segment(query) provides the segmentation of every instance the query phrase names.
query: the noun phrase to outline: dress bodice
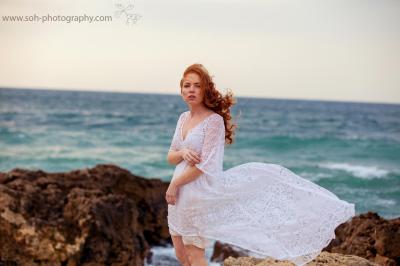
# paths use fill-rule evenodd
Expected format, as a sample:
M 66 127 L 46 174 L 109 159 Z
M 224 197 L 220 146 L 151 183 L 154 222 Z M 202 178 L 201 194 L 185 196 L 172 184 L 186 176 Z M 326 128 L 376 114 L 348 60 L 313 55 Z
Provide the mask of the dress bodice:
M 200 122 L 194 127 L 188 131 L 184 140 L 182 132 L 183 126 L 189 115 L 189 110 L 181 114 L 178 120 L 173 139 L 169 150 L 179 150 L 186 148 L 197 152 L 200 156 L 201 162 L 194 165 L 197 167 L 210 177 L 216 176 L 223 171 L 223 161 L 225 137 L 225 129 L 223 117 L 216 113 L 209 115 Z M 179 172 L 189 164 L 183 159 L 177 166 L 174 173 Z

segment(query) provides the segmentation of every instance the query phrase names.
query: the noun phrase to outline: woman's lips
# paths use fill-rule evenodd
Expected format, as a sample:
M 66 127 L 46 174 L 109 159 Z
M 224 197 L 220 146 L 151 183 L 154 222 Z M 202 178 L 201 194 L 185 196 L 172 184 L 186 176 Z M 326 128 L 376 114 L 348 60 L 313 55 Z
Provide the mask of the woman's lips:
M 197 97 L 193 96 L 190 96 L 187 98 L 191 99 L 195 99 Z

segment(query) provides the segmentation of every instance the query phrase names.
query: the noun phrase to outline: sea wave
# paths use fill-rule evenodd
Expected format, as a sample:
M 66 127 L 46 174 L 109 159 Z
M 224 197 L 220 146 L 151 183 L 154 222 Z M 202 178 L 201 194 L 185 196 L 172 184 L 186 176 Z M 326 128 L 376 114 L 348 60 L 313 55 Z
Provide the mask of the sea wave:
M 368 165 L 370 166 L 362 165 L 355 165 L 347 163 L 346 163 L 327 162 L 329 163 L 321 163 L 317 166 L 324 168 L 336 170 L 341 170 L 349 173 L 356 177 L 364 179 L 385 178 L 390 172 L 389 170 L 380 168 L 376 166 L 374 166 Z

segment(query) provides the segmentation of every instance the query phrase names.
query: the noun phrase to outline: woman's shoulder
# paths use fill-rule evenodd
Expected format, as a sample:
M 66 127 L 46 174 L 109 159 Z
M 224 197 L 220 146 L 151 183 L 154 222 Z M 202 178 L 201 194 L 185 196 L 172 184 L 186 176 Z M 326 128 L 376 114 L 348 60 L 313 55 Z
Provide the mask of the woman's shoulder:
M 189 111 L 185 111 L 180 114 L 179 119 L 183 118 Z
M 216 112 L 212 111 L 210 115 L 212 117 L 216 119 L 223 119 L 223 116 Z
M 189 111 L 186 111 L 182 112 L 179 116 L 178 122 L 179 121 L 181 123 L 182 123 L 183 119 L 184 121 L 187 114 Z
M 224 125 L 222 124 L 224 124 L 224 120 L 223 116 L 215 112 L 213 112 L 205 119 L 208 120 L 208 123 L 205 124 L 210 124 L 214 126 Z

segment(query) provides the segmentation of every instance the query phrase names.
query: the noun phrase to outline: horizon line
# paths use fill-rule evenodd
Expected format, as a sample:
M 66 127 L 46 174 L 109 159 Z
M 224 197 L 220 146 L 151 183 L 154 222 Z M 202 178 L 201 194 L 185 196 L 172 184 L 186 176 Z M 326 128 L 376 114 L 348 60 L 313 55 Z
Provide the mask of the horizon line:
M 52 88 L 42 88 L 28 87 L 30 88 L 24 87 L 6 87 L 0 86 L 0 90 L 28 90 L 55 91 L 76 92 L 109 93 L 114 93 L 137 94 L 147 94 L 164 95 L 179 96 L 179 94 L 173 93 L 153 92 L 135 91 L 137 92 L 129 91 L 123 91 L 103 90 L 99 90 L 93 89 L 95 90 L 85 89 L 74 89 Z M 400 105 L 400 102 L 381 102 L 367 101 L 345 100 L 330 99 L 306 98 L 287 98 L 275 97 L 257 96 L 241 95 L 236 94 L 235 98 L 248 98 L 259 99 L 274 100 L 297 101 L 329 102 L 340 103 L 346 103 L 369 104 L 373 104 L 396 105 Z M 218 89 L 220 92 L 222 90 Z

